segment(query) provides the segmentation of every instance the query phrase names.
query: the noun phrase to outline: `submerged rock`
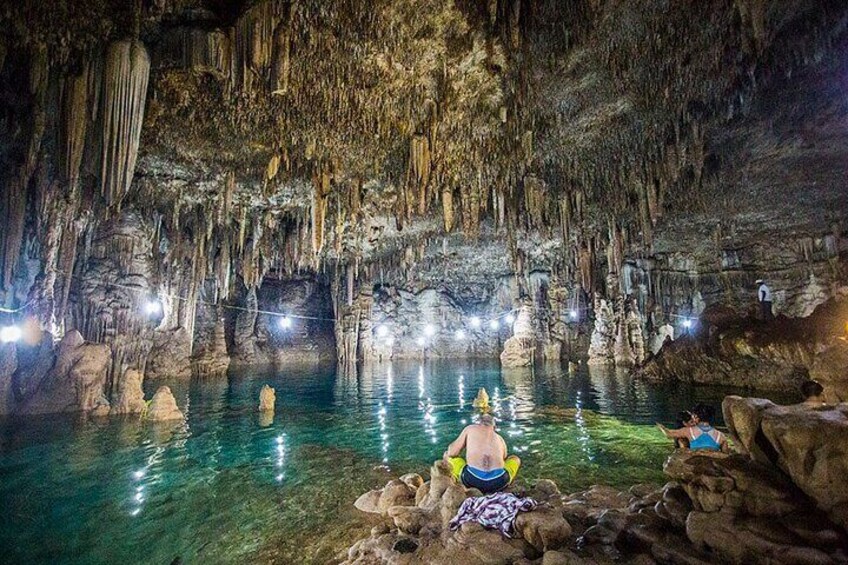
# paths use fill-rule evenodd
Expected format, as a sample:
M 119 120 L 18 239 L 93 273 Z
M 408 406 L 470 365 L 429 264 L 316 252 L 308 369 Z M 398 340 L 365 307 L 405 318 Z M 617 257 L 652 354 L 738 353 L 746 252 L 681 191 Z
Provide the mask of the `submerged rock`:
M 275 389 L 266 384 L 262 388 L 260 392 L 259 405 L 259 410 L 262 412 L 273 412 L 275 409 Z
M 147 409 L 146 415 L 146 419 L 152 421 L 167 421 L 183 419 L 184 416 L 177 406 L 176 400 L 168 386 L 161 386 L 154 395 Z

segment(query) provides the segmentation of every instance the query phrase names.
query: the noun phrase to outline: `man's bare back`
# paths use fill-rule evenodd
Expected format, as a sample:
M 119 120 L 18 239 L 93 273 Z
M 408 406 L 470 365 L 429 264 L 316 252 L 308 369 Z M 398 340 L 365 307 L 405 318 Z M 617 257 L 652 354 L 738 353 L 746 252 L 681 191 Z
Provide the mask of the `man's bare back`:
M 466 427 L 457 439 L 448 446 L 445 457 L 458 457 L 464 448 L 466 451 L 466 460 L 468 465 L 482 471 L 486 471 L 503 468 L 507 453 L 506 443 L 492 425 L 473 424 Z

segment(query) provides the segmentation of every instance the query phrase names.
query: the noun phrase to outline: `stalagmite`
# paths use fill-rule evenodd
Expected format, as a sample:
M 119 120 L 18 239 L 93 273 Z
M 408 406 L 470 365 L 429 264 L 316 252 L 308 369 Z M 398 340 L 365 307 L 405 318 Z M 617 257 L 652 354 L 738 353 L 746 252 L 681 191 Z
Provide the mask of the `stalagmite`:
M 128 191 L 133 178 L 144 115 L 150 65 L 150 61 L 144 45 L 138 41 L 125 40 L 112 43 L 107 50 L 104 73 L 103 120 L 101 164 L 101 192 L 108 205 L 119 204 L 124 195 Z

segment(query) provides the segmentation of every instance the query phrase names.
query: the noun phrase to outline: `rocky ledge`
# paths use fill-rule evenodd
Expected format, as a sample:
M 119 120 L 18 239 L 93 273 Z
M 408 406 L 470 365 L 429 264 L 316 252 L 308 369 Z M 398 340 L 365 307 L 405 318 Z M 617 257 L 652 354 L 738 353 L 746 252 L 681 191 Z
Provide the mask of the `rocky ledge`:
M 457 484 L 442 461 L 433 463 L 429 481 L 410 473 L 360 497 L 354 506 L 378 519 L 369 537 L 356 542 L 340 560 L 347 565 L 424 563 L 501 564 L 653 563 L 672 564 L 728 563 L 823 564 L 848 563 L 848 503 L 848 405 L 831 408 L 779 407 L 765 400 L 728 397 L 722 405 L 739 453 L 725 454 L 675 451 L 663 467 L 670 480 L 661 488 L 641 484 L 622 492 L 600 485 L 575 494 L 563 495 L 552 481 L 518 482 L 509 489 L 520 496 L 530 496 L 540 503 L 535 510 L 517 516 L 514 540 L 470 522 L 451 532 L 447 525 L 465 499 L 481 493 Z

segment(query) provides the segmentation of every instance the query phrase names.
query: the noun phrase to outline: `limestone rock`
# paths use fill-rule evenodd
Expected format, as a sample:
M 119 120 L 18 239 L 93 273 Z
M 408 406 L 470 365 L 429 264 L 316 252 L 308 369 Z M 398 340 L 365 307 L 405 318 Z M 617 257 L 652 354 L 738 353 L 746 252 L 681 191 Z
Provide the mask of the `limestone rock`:
M 0 415 L 8 414 L 12 412 L 14 399 L 12 386 L 13 384 L 12 379 L 14 374 L 17 369 L 17 356 L 15 344 L 0 344 Z
M 168 386 L 162 386 L 157 391 L 150 402 L 146 414 L 146 418 L 151 421 L 164 421 L 179 420 L 184 418 L 184 416 L 177 406 L 176 400 Z
M 149 360 L 146 369 L 146 377 L 153 380 L 158 379 L 168 379 L 172 378 L 183 379 L 190 378 L 192 373 L 191 368 L 190 352 L 191 348 L 190 337 L 185 329 L 181 328 L 174 330 L 157 330 L 154 334 L 154 343 L 149 356 Z
M 266 384 L 262 388 L 260 392 L 259 405 L 259 410 L 263 412 L 273 412 L 275 409 L 275 389 Z
M 500 356 L 501 365 L 506 368 L 522 367 L 526 367 L 533 364 L 534 351 L 533 340 L 514 336 L 507 339 L 504 344 L 504 349 Z
M 777 455 L 779 465 L 806 494 L 815 500 L 820 508 L 829 514 L 834 521 L 848 531 L 848 405 L 843 404 L 838 407 L 830 409 L 813 410 L 800 407 L 767 410 L 763 416 L 762 430 Z
M 848 341 L 840 340 L 835 340 L 832 345 L 817 355 L 810 370 L 810 377 L 822 384 L 826 400 L 831 403 L 848 402 Z
M 562 513 L 548 506 L 540 506 L 530 512 L 521 512 L 516 519 L 515 528 L 527 542 L 540 551 L 545 551 L 562 547 L 572 534 L 572 528 L 563 517 Z
M 118 396 L 115 402 L 113 402 L 110 413 L 114 415 L 127 414 L 142 414 L 147 408 L 142 387 L 143 377 L 142 373 L 135 369 L 128 369 L 121 380 Z
M 107 373 L 112 361 L 111 351 L 107 345 L 85 343 L 78 331 L 71 331 L 60 341 L 54 365 L 31 394 L 16 410 L 20 413 L 31 414 L 84 411 L 92 411 L 103 405 L 108 413 L 109 403 L 105 396 Z

